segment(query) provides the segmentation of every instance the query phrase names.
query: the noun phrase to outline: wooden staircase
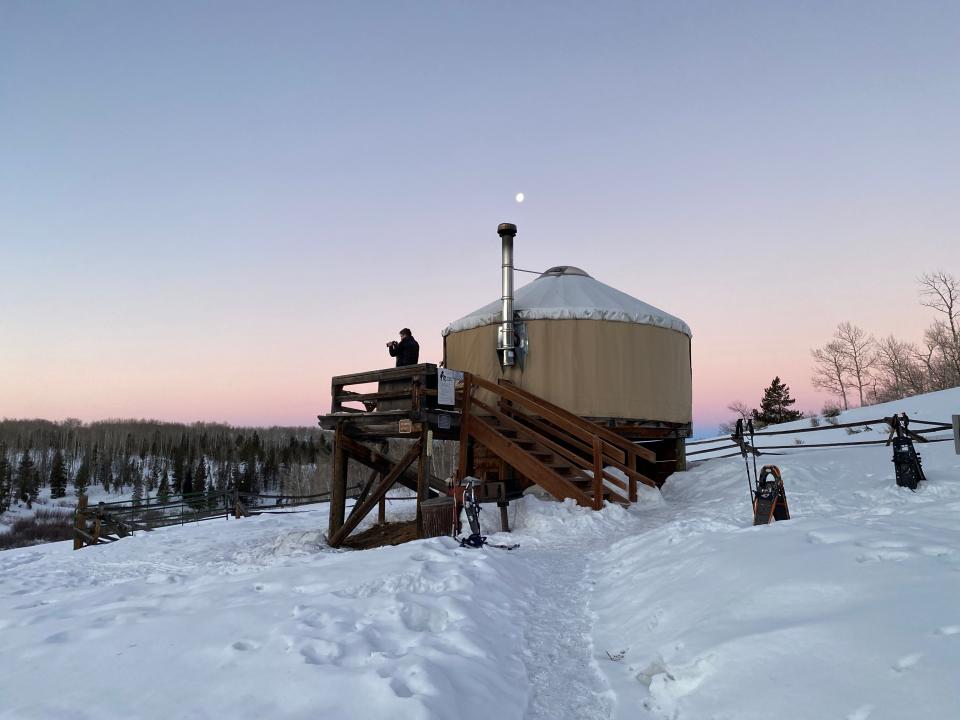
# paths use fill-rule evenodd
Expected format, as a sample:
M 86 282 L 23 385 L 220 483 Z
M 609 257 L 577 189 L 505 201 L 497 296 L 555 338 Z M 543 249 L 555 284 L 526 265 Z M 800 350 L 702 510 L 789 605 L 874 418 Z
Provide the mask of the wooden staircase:
M 571 498 L 580 505 L 600 509 L 604 500 L 626 505 L 636 501 L 638 481 L 656 488 L 656 483 L 639 469 L 656 461 L 655 453 L 634 444 L 611 431 L 573 414 L 504 380 L 495 383 L 467 374 L 464 380 L 460 444 L 460 478 L 473 474 L 484 476 L 491 472 L 491 457 L 513 469 L 517 485 L 535 483 L 557 499 Z

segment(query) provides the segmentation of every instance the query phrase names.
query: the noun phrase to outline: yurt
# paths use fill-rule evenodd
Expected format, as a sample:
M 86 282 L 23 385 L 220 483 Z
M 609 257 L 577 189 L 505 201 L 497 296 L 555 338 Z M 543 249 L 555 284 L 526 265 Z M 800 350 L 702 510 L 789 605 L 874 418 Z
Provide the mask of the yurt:
M 597 280 L 578 267 L 555 266 L 513 292 L 512 242 L 516 227 L 506 224 L 500 227 L 503 240 L 503 297 L 451 323 L 444 331 L 444 359 L 447 368 L 468 371 L 492 381 L 504 378 L 582 417 L 619 423 L 668 424 L 680 431 L 674 437 L 687 435 L 691 421 L 691 330 L 683 320 Z

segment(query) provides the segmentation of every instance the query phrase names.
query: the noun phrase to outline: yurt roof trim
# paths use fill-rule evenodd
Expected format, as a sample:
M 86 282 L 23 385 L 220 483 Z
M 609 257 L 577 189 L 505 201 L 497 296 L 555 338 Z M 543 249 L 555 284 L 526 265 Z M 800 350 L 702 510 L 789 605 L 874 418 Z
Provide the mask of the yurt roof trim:
M 689 326 L 682 320 L 603 283 L 575 268 L 578 273 L 549 271 L 528 284 L 516 290 L 514 294 L 514 312 L 518 320 L 561 319 L 578 319 L 601 320 L 659 326 L 692 336 Z M 448 325 L 443 332 L 443 336 L 501 322 L 501 300 L 496 300 Z

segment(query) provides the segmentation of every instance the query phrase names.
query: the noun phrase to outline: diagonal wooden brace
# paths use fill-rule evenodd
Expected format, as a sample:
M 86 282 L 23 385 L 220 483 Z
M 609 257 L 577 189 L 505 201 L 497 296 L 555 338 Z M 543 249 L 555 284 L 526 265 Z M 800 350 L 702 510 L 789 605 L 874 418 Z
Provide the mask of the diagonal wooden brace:
M 417 440 L 399 462 L 377 485 L 341 527 L 328 537 L 328 544 L 332 547 L 339 547 L 349 535 L 386 494 L 400 476 L 413 462 L 420 455 L 422 442 Z

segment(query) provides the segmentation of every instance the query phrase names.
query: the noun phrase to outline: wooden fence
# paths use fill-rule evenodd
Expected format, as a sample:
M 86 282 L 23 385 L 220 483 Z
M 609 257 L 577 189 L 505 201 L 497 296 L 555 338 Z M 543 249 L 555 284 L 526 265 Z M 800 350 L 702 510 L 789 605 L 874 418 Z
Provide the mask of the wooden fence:
M 734 434 L 729 436 L 686 442 L 687 447 L 712 446 L 692 451 L 688 450 L 685 456 L 689 458 L 710 453 L 725 452 L 720 455 L 713 455 L 702 459 L 707 460 L 734 457 L 742 454 L 745 446 L 747 452 L 757 455 L 769 454 L 776 455 L 782 454 L 770 450 L 794 450 L 835 448 L 872 445 L 889 445 L 896 432 L 895 425 L 899 423 L 903 431 L 914 440 L 921 443 L 949 442 L 954 440 L 953 435 L 929 438 L 929 434 L 947 431 L 952 433 L 952 424 L 947 422 L 913 419 L 904 415 L 894 416 L 862 421 L 832 424 L 828 422 L 815 427 L 799 428 L 791 430 L 761 430 L 741 436 Z M 835 430 L 848 430 L 852 435 L 856 432 L 854 428 L 869 429 L 876 425 L 885 426 L 890 430 L 887 439 L 869 440 L 858 440 L 842 442 L 808 443 L 785 445 L 756 445 L 754 439 Z M 909 429 L 909 424 L 925 425 L 926 427 L 917 430 Z
M 103 502 L 90 506 L 86 495 L 81 496 L 74 515 L 74 550 L 87 546 L 113 542 L 138 530 L 150 531 L 156 528 L 233 517 L 238 518 L 258 514 L 293 512 L 295 507 L 328 501 L 330 492 L 308 495 L 277 495 L 241 492 L 234 490 L 183 495 L 164 502 L 153 498 L 137 503 L 131 501 Z M 347 490 L 352 493 L 360 492 L 358 487 L 352 487 Z

